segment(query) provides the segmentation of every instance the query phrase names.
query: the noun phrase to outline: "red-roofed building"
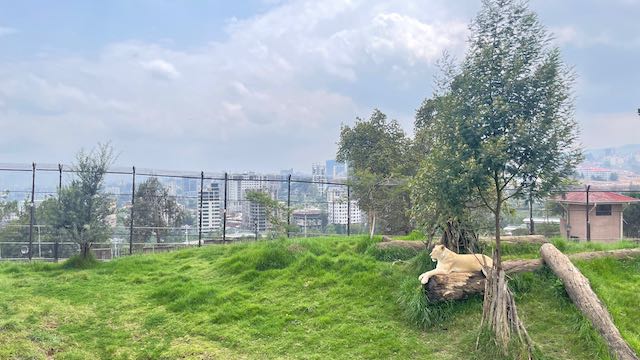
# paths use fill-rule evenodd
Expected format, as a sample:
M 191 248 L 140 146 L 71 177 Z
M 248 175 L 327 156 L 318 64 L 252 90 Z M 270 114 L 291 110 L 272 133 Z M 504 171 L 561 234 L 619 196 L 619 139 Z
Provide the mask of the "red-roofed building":
M 640 199 L 630 197 L 614 192 L 589 191 L 589 203 L 587 205 L 587 191 L 582 191 L 578 192 L 568 192 L 554 199 L 561 204 L 564 210 L 560 225 L 561 234 L 568 238 L 587 239 L 587 227 L 590 227 L 590 238 L 593 240 L 617 240 L 622 239 L 624 222 L 623 217 L 623 208 L 630 203 L 640 201 Z M 587 208 L 589 212 L 589 224 L 587 224 Z

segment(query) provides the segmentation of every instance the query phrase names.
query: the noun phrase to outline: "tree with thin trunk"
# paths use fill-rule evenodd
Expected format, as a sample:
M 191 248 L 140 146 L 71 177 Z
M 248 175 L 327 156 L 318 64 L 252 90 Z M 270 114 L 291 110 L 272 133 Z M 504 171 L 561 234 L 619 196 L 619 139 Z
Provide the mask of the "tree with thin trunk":
M 134 236 L 135 242 L 147 242 L 150 237 L 154 236 L 157 243 L 163 242 L 165 238 L 169 235 L 169 227 L 177 228 L 182 224 L 186 217 L 186 213 L 182 207 L 176 202 L 176 196 L 169 195 L 169 190 L 155 177 L 150 177 L 140 184 L 135 194 L 135 199 L 133 211 L 134 223 L 137 227 L 134 230 Z M 129 217 L 128 215 L 125 222 L 129 223 Z
M 377 223 L 385 232 L 394 233 L 407 233 L 411 228 L 408 215 L 409 203 L 408 192 L 402 180 L 413 171 L 408 160 L 409 140 L 397 121 L 393 120 L 389 121 L 384 113 L 376 109 L 368 120 L 357 118 L 354 127 L 342 126 L 337 154 L 337 160 L 347 162 L 350 167 L 352 188 L 359 207 L 366 212 L 369 218 L 369 230 L 372 237 Z
M 106 173 L 116 158 L 110 144 L 99 144 L 97 148 L 89 152 L 82 150 L 78 153 L 73 169 L 75 177 L 68 186 L 64 186 L 59 191 L 58 209 L 55 218 L 55 228 L 59 229 L 73 241 L 80 245 L 82 258 L 87 258 L 92 244 L 105 241 L 109 238 L 111 231 L 107 221 L 107 216 L 113 213 L 115 206 L 102 190 Z
M 577 127 L 573 117 L 573 103 L 571 93 L 573 74 L 562 63 L 558 49 L 551 46 L 551 38 L 526 3 L 512 0 L 485 0 L 481 10 L 470 26 L 469 50 L 460 66 L 449 78 L 445 91 L 438 95 L 434 104 L 431 137 L 435 150 L 424 163 L 432 168 L 423 170 L 436 177 L 442 172 L 450 179 L 455 179 L 453 187 L 467 192 L 469 206 L 480 204 L 490 211 L 493 218 L 496 242 L 494 253 L 494 266 L 487 278 L 481 328 L 489 331 L 498 347 L 506 352 L 514 339 L 532 346 L 518 317 L 515 303 L 507 285 L 501 259 L 500 220 L 507 201 L 512 198 L 521 198 L 531 190 L 541 196 L 561 186 L 582 159 L 581 151 L 576 145 Z

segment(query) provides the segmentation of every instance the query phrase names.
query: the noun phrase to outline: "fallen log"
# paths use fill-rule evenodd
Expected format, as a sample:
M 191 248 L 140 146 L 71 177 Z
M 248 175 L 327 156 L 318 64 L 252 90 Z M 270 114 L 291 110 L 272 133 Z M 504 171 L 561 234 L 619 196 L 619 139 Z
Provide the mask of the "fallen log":
M 401 248 L 408 249 L 412 249 L 416 251 L 421 251 L 427 249 L 425 243 L 421 241 L 394 240 L 389 240 L 381 242 L 376 244 L 377 248 L 380 249 Z
M 446 275 L 436 275 L 430 278 L 428 283 L 424 287 L 426 295 L 430 302 L 436 302 L 465 299 L 475 294 L 483 294 L 485 278 L 481 272 L 473 273 L 453 273 Z M 640 248 L 626 249 L 594 252 L 578 253 L 568 256 L 574 260 L 589 260 L 602 257 L 613 257 L 619 259 L 635 256 L 640 256 Z M 515 260 L 503 262 L 503 268 L 507 274 L 535 271 L 543 266 L 543 260 L 539 259 L 531 259 L 529 260 Z
M 588 280 L 572 263 L 569 258 L 551 244 L 544 244 L 541 248 L 541 254 L 544 261 L 562 281 L 567 293 L 579 310 L 589 319 L 591 323 L 607 342 L 610 351 L 614 358 L 621 360 L 639 360 L 634 352 L 624 340 L 614 323 L 610 314 L 591 288 Z
M 549 242 L 546 237 L 542 235 L 524 235 L 522 236 L 501 236 L 501 243 L 512 244 L 521 244 L 525 243 L 536 244 L 541 244 Z M 491 237 L 480 237 L 479 241 L 483 243 L 495 243 L 495 238 Z

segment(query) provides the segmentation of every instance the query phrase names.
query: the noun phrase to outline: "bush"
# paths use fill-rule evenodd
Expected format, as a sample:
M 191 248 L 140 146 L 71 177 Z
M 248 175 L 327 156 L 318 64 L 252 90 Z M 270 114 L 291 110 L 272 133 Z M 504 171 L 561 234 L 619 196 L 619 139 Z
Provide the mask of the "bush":
M 66 260 L 62 265 L 63 268 L 68 269 L 87 269 L 95 267 L 99 263 L 93 254 L 89 252 L 88 257 L 84 258 L 80 255 L 75 255 Z

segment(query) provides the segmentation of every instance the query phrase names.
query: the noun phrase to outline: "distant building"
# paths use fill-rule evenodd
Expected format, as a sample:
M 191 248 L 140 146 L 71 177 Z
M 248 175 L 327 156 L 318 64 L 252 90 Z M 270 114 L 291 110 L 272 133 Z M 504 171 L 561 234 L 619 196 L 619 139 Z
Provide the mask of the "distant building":
M 335 224 L 346 225 L 350 221 L 351 224 L 363 223 L 363 215 L 355 200 L 351 200 L 349 205 L 346 186 L 330 186 L 327 190 L 326 196 L 328 223 L 331 224 Z M 349 211 L 350 213 L 350 220 L 349 217 Z
M 347 165 L 346 163 L 338 162 L 335 160 L 326 160 L 326 175 L 327 179 L 331 180 L 342 179 L 347 179 L 348 176 Z
M 248 190 L 259 190 L 266 191 L 271 194 L 276 199 L 280 185 L 278 182 L 271 181 L 267 176 L 253 173 L 245 173 L 243 174 L 231 176 L 228 181 L 228 197 L 227 208 L 230 213 L 243 212 L 243 203 L 245 199 L 245 195 Z
M 324 220 L 325 218 L 322 213 L 321 209 L 315 208 L 308 208 L 306 209 L 299 209 L 292 211 L 292 224 L 296 225 L 305 236 L 309 233 L 318 233 L 322 232 L 324 225 Z
M 200 215 L 200 209 L 202 209 L 202 232 L 207 233 L 213 232 L 221 230 L 222 224 L 220 189 L 218 182 L 212 182 L 207 189 L 206 187 L 202 195 L 202 205 L 200 202 L 200 196 L 198 199 L 198 222 Z
M 576 169 L 576 171 L 580 177 L 585 179 L 604 180 L 608 180 L 610 177 L 613 171 L 609 169 L 597 167 L 580 167 Z
M 266 217 L 266 208 L 257 202 L 245 200 L 245 201 L 242 202 L 242 228 L 247 229 L 253 231 L 263 232 L 267 229 L 269 224 Z M 254 189 L 248 189 L 245 191 L 257 191 Z M 246 192 L 243 197 L 246 199 Z M 264 191 L 263 189 L 258 191 Z
M 315 184 L 319 192 L 323 193 L 325 191 L 326 187 L 327 178 L 326 173 L 326 167 L 324 164 L 316 163 L 312 165 L 312 180 Z
M 630 203 L 640 201 L 640 200 L 613 192 L 590 192 L 589 197 L 589 202 L 587 205 L 586 192 L 569 192 L 554 199 L 563 207 L 564 212 L 560 222 L 560 230 L 562 235 L 567 238 L 587 239 L 587 227 L 590 227 L 590 238 L 593 240 L 620 240 L 623 236 L 623 228 L 624 224 L 623 213 L 623 208 Z M 589 213 L 589 224 L 587 224 L 587 210 Z

